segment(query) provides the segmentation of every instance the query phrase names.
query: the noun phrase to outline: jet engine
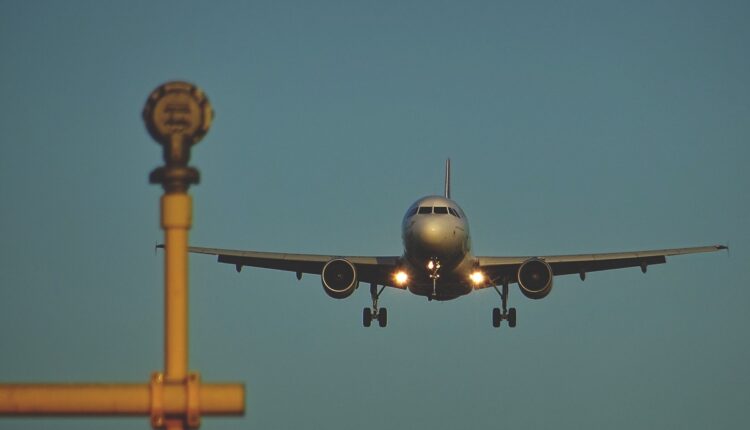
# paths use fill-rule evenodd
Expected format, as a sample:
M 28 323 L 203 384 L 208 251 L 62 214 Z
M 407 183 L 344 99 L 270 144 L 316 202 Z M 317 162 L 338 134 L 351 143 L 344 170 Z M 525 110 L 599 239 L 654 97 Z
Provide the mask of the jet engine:
M 326 294 L 333 298 L 342 299 L 350 296 L 358 286 L 358 281 L 355 266 L 347 260 L 343 259 L 332 259 L 325 264 L 321 273 L 321 278 L 323 287 Z
M 518 283 L 522 293 L 528 298 L 533 299 L 541 299 L 547 296 L 551 291 L 553 284 L 553 272 L 550 266 L 544 260 L 537 258 L 530 258 L 519 267 L 517 275 Z

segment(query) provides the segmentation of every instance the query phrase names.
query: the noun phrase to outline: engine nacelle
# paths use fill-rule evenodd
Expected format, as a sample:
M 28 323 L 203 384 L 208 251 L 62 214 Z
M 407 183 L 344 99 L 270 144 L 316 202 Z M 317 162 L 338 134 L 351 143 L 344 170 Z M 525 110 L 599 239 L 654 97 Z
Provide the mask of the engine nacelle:
M 550 266 L 544 260 L 537 258 L 532 258 L 527 260 L 519 267 L 517 275 L 518 283 L 522 293 L 528 298 L 533 299 L 541 299 L 547 296 L 551 291 L 553 284 L 553 272 Z
M 323 268 L 321 274 L 321 279 L 324 290 L 331 298 L 342 299 L 350 296 L 358 286 L 358 280 L 355 266 L 347 260 L 343 259 L 333 259 L 326 263 Z

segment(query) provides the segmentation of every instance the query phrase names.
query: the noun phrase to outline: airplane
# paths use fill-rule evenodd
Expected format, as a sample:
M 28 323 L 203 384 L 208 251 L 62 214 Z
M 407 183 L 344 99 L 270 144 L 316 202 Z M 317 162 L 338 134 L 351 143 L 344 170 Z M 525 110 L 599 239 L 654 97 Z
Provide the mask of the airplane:
M 478 290 L 492 288 L 500 295 L 501 306 L 492 309 L 492 325 L 499 328 L 502 321 L 507 321 L 509 327 L 516 327 L 517 313 L 515 307 L 508 308 L 509 284 L 517 284 L 522 294 L 529 299 L 543 299 L 551 293 L 554 276 L 577 274 L 583 282 L 588 272 L 634 267 L 639 267 L 644 274 L 650 265 L 665 263 L 667 256 L 712 252 L 729 248 L 723 245 L 611 253 L 539 256 L 476 256 L 472 253 L 468 219 L 464 211 L 451 197 L 451 166 L 449 158 L 445 165 L 444 196 L 432 195 L 420 198 L 407 209 L 402 221 L 403 254 L 399 256 L 345 256 L 265 252 L 196 247 L 189 247 L 190 252 L 218 256 L 218 262 L 235 265 L 237 273 L 245 266 L 259 267 L 294 272 L 299 281 L 304 273 L 319 275 L 326 295 L 336 299 L 344 299 L 353 294 L 361 282 L 369 283 L 372 306 L 363 309 L 363 325 L 368 328 L 375 319 L 380 327 L 386 327 L 388 319 L 387 309 L 379 306 L 379 299 L 386 287 L 404 290 L 431 300 L 443 301 L 452 300 Z

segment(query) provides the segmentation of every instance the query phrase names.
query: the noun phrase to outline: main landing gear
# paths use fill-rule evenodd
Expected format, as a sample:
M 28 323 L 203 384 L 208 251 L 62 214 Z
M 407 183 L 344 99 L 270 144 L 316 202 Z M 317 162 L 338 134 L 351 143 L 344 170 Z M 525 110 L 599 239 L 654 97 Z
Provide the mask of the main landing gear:
M 372 302 L 372 308 L 363 308 L 363 325 L 366 327 L 370 327 L 373 319 L 377 320 L 380 327 L 386 327 L 387 323 L 387 308 L 378 308 L 378 299 L 384 290 L 385 286 L 381 287 L 378 291 L 378 286 L 375 284 L 370 284 L 370 291 Z
M 497 291 L 501 298 L 502 302 L 502 311 L 498 308 L 493 308 L 492 317 L 492 321 L 493 327 L 500 327 L 502 321 L 507 319 L 509 327 L 513 328 L 516 327 L 516 309 L 514 308 L 507 309 L 508 293 L 509 291 L 507 278 L 503 280 L 502 291 L 498 290 L 497 286 L 493 283 L 492 287 Z

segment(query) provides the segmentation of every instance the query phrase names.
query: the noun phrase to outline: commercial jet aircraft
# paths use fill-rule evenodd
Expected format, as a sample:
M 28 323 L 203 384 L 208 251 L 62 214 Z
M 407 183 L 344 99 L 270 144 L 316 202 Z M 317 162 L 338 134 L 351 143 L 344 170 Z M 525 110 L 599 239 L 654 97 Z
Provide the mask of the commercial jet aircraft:
M 298 280 L 306 273 L 320 275 L 325 293 L 334 299 L 348 298 L 358 287 L 360 282 L 369 283 L 372 307 L 363 309 L 363 325 L 369 327 L 375 318 L 381 328 L 387 326 L 387 309 L 378 305 L 378 299 L 387 286 L 407 291 L 437 301 L 452 300 L 480 289 L 493 288 L 500 295 L 501 307 L 492 310 L 492 325 L 498 328 L 504 319 L 511 328 L 516 326 L 516 309 L 508 306 L 509 284 L 517 284 L 522 294 L 529 299 L 542 299 L 551 292 L 554 276 L 578 274 L 583 281 L 589 272 L 632 267 L 639 267 L 645 273 L 649 265 L 665 263 L 668 256 L 717 251 L 728 247 L 722 245 L 616 253 L 540 256 L 476 256 L 472 253 L 468 220 L 466 214 L 450 196 L 450 160 L 446 160 L 444 196 L 428 196 L 419 199 L 408 208 L 402 222 L 402 238 L 404 250 L 402 256 L 345 256 L 277 253 L 196 247 L 190 247 L 189 252 L 216 255 L 219 262 L 235 265 L 238 273 L 244 265 L 295 272 Z

